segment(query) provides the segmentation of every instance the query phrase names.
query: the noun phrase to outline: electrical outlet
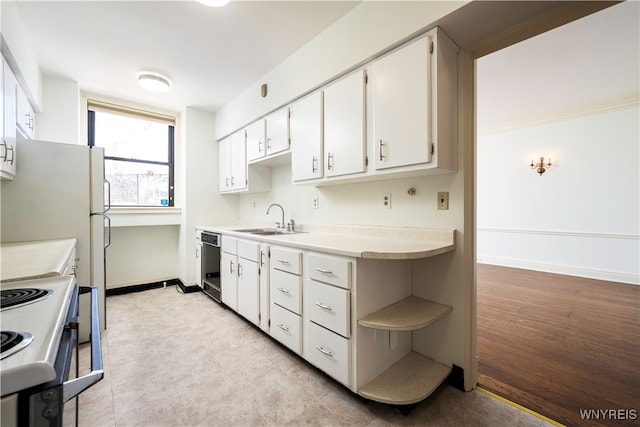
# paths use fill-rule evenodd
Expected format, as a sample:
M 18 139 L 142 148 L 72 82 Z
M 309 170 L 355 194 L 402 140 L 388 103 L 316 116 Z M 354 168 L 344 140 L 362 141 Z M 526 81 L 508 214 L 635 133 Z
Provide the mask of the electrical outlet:
M 437 195 L 437 209 L 440 210 L 448 210 L 449 208 L 449 193 L 447 192 L 438 192 Z
M 253 208 L 256 208 L 256 201 L 254 201 L 252 202 Z
M 385 209 L 390 209 L 391 207 L 391 193 L 389 192 L 384 192 L 386 193 L 382 193 L 382 208 Z
M 312 208 L 314 209 L 318 209 L 319 205 L 319 200 L 318 195 L 316 195 L 313 197 L 312 204 Z

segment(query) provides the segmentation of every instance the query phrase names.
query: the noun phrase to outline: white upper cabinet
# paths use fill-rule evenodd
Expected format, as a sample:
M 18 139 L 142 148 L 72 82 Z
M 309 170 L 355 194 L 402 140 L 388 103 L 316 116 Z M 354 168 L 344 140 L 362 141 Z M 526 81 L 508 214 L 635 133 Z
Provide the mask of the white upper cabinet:
M 375 169 L 382 169 L 431 162 L 430 76 L 430 37 L 425 37 L 374 62 L 372 66 L 373 128 L 373 142 L 375 146 Z
M 283 108 L 268 115 L 265 120 L 266 124 L 266 152 L 267 156 L 284 151 L 289 149 L 290 145 L 289 132 L 289 108 Z
M 371 66 L 372 126 L 373 161 L 376 171 L 400 167 L 419 166 L 424 169 L 437 169 L 443 172 L 455 171 L 457 167 L 456 146 L 456 80 L 457 72 L 456 57 L 457 47 L 437 28 L 420 38 L 374 61 Z
M 258 120 L 250 124 L 246 127 L 247 159 L 248 163 L 257 162 L 266 157 L 288 150 L 290 146 L 289 131 L 289 108 L 283 108 L 270 114 L 263 119 Z
M 365 70 L 359 70 L 328 86 L 323 90 L 324 94 L 324 152 L 325 160 L 324 169 L 325 177 L 332 177 L 364 172 L 366 168 L 365 95 L 365 84 L 366 74 Z
M 17 94 L 17 120 L 18 132 L 24 137 L 30 139 L 34 139 L 35 135 L 35 113 L 27 97 L 22 88 L 18 87 Z
M 322 118 L 323 112 L 323 93 L 318 91 L 296 102 L 290 106 L 290 132 L 292 148 L 292 177 L 295 182 L 323 177 L 323 122 Z
M 3 69 L 2 78 L 3 94 L 2 98 L 3 104 L 3 137 L 0 149 L 0 176 L 4 179 L 12 180 L 16 172 L 16 144 L 17 128 L 16 124 L 17 114 L 17 97 L 18 83 L 12 71 L 7 62 L 3 60 Z
M 219 146 L 219 155 L 220 165 L 219 163 L 220 179 L 219 188 L 221 192 L 239 191 L 246 189 L 247 185 L 245 131 L 241 130 L 220 141 Z
M 267 191 L 270 189 L 271 177 L 270 169 L 263 166 L 248 165 L 247 158 L 245 128 L 225 138 L 219 142 L 219 192 L 224 193 L 255 192 Z
M 261 158 L 266 155 L 266 121 L 262 119 L 252 123 L 246 127 L 247 159 L 250 162 Z

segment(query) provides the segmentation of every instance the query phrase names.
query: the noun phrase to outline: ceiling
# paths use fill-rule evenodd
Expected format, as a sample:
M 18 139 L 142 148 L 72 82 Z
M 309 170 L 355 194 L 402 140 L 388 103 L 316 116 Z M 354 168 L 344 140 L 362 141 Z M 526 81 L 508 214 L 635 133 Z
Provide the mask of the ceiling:
M 186 106 L 216 111 L 357 5 L 357 1 L 232 1 L 226 7 L 212 8 L 190 0 L 172 1 L 17 1 L 18 8 L 43 73 L 77 81 L 82 90 L 179 112 Z M 153 94 L 137 86 L 137 73 L 143 70 L 158 72 L 168 76 L 172 82 L 171 92 L 164 94 Z
M 191 0 L 169 1 L 49 1 L 17 1 L 18 7 L 43 73 L 78 81 L 81 90 L 176 111 L 188 106 L 215 111 L 260 79 L 285 59 L 356 6 L 360 2 L 344 1 L 254 1 L 234 0 L 223 8 L 210 8 Z M 478 95 L 477 99 L 478 125 L 480 131 L 504 124 L 559 114 L 593 105 L 600 105 L 639 95 L 639 1 L 627 1 L 481 58 L 477 61 Z M 166 94 L 154 94 L 137 87 L 136 74 L 143 70 L 159 71 L 172 79 L 172 90 Z
M 640 94 L 640 1 L 626 1 L 483 57 L 477 61 L 477 121 L 479 132 L 489 131 L 502 127 L 554 117 L 635 98 L 636 103 Z

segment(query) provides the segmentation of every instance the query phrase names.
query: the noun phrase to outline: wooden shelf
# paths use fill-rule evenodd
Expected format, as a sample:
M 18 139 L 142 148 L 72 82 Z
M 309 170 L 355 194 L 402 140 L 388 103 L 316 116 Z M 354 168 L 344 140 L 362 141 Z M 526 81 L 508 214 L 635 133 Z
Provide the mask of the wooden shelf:
M 360 388 L 358 394 L 368 399 L 387 404 L 404 405 L 418 402 L 429 396 L 447 377 L 451 371 L 451 367 L 442 364 L 418 353 L 412 351 L 405 356 L 374 379 Z
M 400 301 L 368 315 L 358 321 L 359 325 L 370 328 L 395 331 L 410 331 L 420 329 L 433 323 L 452 311 L 452 307 L 422 299 L 414 296 L 410 296 Z

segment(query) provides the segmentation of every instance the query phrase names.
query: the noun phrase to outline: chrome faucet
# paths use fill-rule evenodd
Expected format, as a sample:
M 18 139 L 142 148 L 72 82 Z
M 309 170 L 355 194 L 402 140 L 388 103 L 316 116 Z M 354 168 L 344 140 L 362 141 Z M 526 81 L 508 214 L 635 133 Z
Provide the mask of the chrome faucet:
M 281 205 L 274 203 L 267 208 L 266 214 L 269 214 L 270 210 L 273 206 L 276 206 L 280 208 L 282 212 L 282 223 L 276 222 L 276 228 L 281 228 L 279 227 L 285 228 L 285 216 L 283 207 Z

